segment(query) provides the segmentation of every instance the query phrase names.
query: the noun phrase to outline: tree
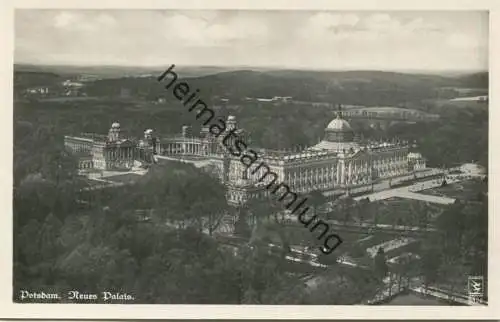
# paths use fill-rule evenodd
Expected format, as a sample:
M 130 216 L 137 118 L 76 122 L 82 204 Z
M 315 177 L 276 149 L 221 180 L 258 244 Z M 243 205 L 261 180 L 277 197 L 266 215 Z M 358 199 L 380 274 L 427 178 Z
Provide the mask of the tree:
M 488 196 L 484 193 L 480 203 L 470 203 L 464 210 L 466 217 L 466 221 L 465 225 L 467 228 L 464 233 L 464 242 L 465 248 L 463 253 L 465 261 L 470 268 L 470 275 L 487 277 L 488 259 L 487 261 L 488 243 Z M 480 190 L 487 190 L 487 185 L 480 185 Z
M 313 208 L 313 212 L 315 216 L 317 214 L 317 210 L 326 203 L 327 199 L 326 198 L 320 190 L 314 190 L 310 192 L 308 196 L 308 200 L 310 204 Z
M 222 223 L 224 218 L 230 211 L 225 194 L 225 188 L 216 178 L 190 165 L 172 163 L 168 167 L 160 165 L 153 166 L 148 172 L 136 185 L 125 188 L 128 198 L 123 200 L 116 195 L 111 197 L 110 207 L 118 211 L 142 210 L 147 209 L 152 210 L 157 220 L 174 224 L 181 228 L 195 226 L 201 231 L 206 231 L 210 236 Z M 125 191 L 120 191 L 121 195 Z
M 287 261 L 270 252 L 266 243 L 254 243 L 244 248 L 238 257 L 241 262 L 239 263 L 241 286 L 245 294 L 244 299 L 245 303 L 258 303 L 263 304 L 272 303 L 272 299 L 278 296 L 284 300 L 283 292 L 295 283 L 294 278 L 287 275 L 285 265 Z
M 422 244 L 421 251 L 422 256 L 421 265 L 422 274 L 426 285 L 434 283 L 446 284 L 453 288 L 460 283 L 461 276 L 468 275 L 480 275 L 487 276 L 487 254 L 487 198 L 482 202 L 458 202 L 447 207 L 436 220 L 437 233 L 429 236 Z
M 246 219 L 246 215 L 242 214 L 240 214 L 240 215 L 235 223 L 234 234 L 237 236 L 245 238 L 250 238 L 252 234 L 252 232 L 248 224 L 248 220 Z
M 404 224 L 403 220 L 405 220 L 401 217 L 399 217 L 394 221 L 393 222 L 393 228 L 395 228 L 397 226 L 403 226 Z
M 382 279 L 387 275 L 388 271 L 388 267 L 386 262 L 386 258 L 384 250 L 382 247 L 379 247 L 377 253 L 374 258 L 374 267 L 376 276 L 377 276 Z
M 245 204 L 245 208 L 249 215 L 252 220 L 251 221 L 256 227 L 262 222 L 268 219 L 273 211 L 273 205 L 269 199 L 259 198 L 252 198 Z
M 398 278 L 398 285 L 399 291 L 409 287 L 410 280 L 416 272 L 414 268 L 415 263 L 412 259 L 408 253 L 399 257 L 398 260 L 394 266 L 394 270 Z
M 51 212 L 46 218 L 43 224 L 41 225 L 39 235 L 38 244 L 40 248 L 41 256 L 45 259 L 56 259 L 60 252 L 59 236 L 62 224 Z
M 358 241 L 351 246 L 350 253 L 350 255 L 354 258 L 361 258 L 365 256 L 366 256 L 366 251 Z
M 281 248 L 280 254 L 280 258 L 283 259 L 291 252 L 291 248 L 290 239 L 287 234 L 288 227 L 284 226 L 282 223 L 271 222 L 265 223 L 255 226 L 251 233 L 250 244 L 253 245 L 260 245 L 264 247 L 269 247 L 269 244 L 273 244 L 273 245 Z
M 448 255 L 456 257 L 460 256 L 462 250 L 466 219 L 464 212 L 464 205 L 458 199 L 455 203 L 447 207 L 436 220 L 436 227 L 444 238 L 444 250 Z
M 250 286 L 244 293 L 243 297 L 242 304 L 252 305 L 253 304 L 260 304 L 259 294 Z
M 437 236 L 433 237 L 429 235 L 429 241 L 423 242 L 420 252 L 421 253 L 420 270 L 423 277 L 425 287 L 434 283 L 435 283 L 438 277 L 438 270 L 441 264 L 441 251 L 437 248 L 436 244 L 437 240 Z
M 370 210 L 370 202 L 368 197 L 360 200 L 357 204 L 358 211 L 357 212 L 359 221 L 361 224 L 364 220 L 366 215 Z
M 412 225 L 416 225 L 420 227 L 426 228 L 428 226 L 429 222 L 430 212 L 430 208 L 427 202 L 412 202 L 410 205 L 410 213 L 412 220 Z
M 228 212 L 230 212 L 230 208 L 227 203 L 225 194 L 226 190 L 222 183 L 217 179 L 203 172 L 197 173 L 196 177 L 192 177 L 193 184 L 195 182 L 190 192 L 193 200 L 190 211 L 194 217 L 198 215 L 203 217 L 201 220 L 203 227 L 207 229 L 210 236 L 217 229 Z
M 318 256 L 318 262 L 322 264 L 330 266 L 331 265 L 336 265 L 338 262 L 338 255 L 335 253 L 328 254 L 320 253 Z
M 381 282 L 377 280 L 367 271 L 355 268 L 346 269 L 339 266 L 333 269 L 329 269 L 323 274 L 316 276 L 307 288 L 306 304 L 325 305 L 350 305 L 362 303 L 367 300 L 372 299 L 381 288 Z
M 346 196 L 346 197 L 338 199 L 338 207 L 339 207 L 342 214 L 343 214 L 343 218 L 344 224 L 348 224 L 346 223 L 351 220 L 352 216 L 352 211 L 354 204 L 355 206 L 355 201 L 350 196 Z

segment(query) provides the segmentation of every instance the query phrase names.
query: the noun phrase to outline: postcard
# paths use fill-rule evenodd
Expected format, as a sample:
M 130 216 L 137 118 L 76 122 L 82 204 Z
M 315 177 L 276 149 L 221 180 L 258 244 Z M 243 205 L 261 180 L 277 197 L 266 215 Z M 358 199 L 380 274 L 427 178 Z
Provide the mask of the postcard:
M 2 166 L 2 305 L 4 318 L 95 318 L 99 319 L 184 318 L 375 318 L 495 318 L 494 308 L 499 299 L 497 242 L 493 239 L 496 188 L 494 110 L 490 108 L 495 53 L 493 25 L 499 25 L 493 1 L 458 1 L 454 5 L 433 1 L 405 5 L 395 1 L 381 1 L 379 5 L 357 2 L 212 2 L 98 1 L 50 2 L 22 1 L 1 6 L 9 46 L 3 48 L 2 97 L 4 101 L 3 130 L 8 142 Z

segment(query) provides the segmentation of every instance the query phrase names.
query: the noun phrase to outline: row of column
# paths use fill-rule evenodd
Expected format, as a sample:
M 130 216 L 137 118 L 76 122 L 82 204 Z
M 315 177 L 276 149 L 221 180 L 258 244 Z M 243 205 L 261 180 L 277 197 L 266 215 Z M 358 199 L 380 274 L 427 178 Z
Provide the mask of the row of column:
M 371 179 L 372 169 L 370 162 L 367 160 L 362 160 L 358 160 L 348 161 L 347 164 L 343 161 L 340 161 L 337 166 L 338 166 L 337 178 L 336 179 L 336 184 L 344 185 L 351 184 L 356 184 L 369 183 Z
M 167 155 L 171 155 L 175 154 L 182 153 L 182 148 L 180 144 L 176 143 L 166 143 L 164 147 L 164 151 Z
M 163 150 L 167 155 L 182 154 L 207 155 L 209 154 L 209 147 L 207 144 L 199 143 L 165 143 Z
M 106 152 L 106 157 L 109 159 L 133 159 L 134 157 L 135 148 L 131 147 L 126 147 L 128 148 L 108 149 Z
M 245 198 L 241 192 L 237 191 L 229 190 L 228 193 L 228 197 L 229 201 L 234 203 L 238 204 L 246 202 L 247 198 Z
M 91 150 L 91 146 L 90 144 L 74 143 L 69 143 L 70 146 L 73 151 L 76 152 L 90 151 Z
M 384 162 L 378 162 L 374 164 L 374 168 L 375 168 L 377 172 L 379 177 L 386 177 L 404 174 L 408 172 L 408 161 L 406 157 L 402 156 L 397 156 L 395 157 L 389 158 Z
M 245 167 L 241 164 L 242 163 L 238 161 L 236 162 L 230 162 L 229 167 L 229 172 L 228 177 L 229 175 L 229 181 L 232 181 L 240 179 L 248 179 L 247 174 L 246 167 Z
M 386 158 L 379 159 L 375 159 L 373 162 L 374 167 L 376 167 L 380 165 L 390 164 L 399 163 L 407 163 L 407 157 L 402 155 L 397 155 L 399 156 L 394 156 Z
M 326 166 L 310 168 L 305 168 L 291 169 L 286 172 L 285 178 L 285 182 L 290 185 L 290 187 L 298 191 L 307 191 L 317 189 L 322 189 L 333 188 L 336 174 L 336 164 Z
M 285 180 L 291 187 L 295 187 L 298 191 L 314 189 L 323 189 L 332 187 L 336 185 L 363 184 L 371 182 L 372 172 L 372 164 L 367 160 L 360 159 L 349 161 L 340 160 L 337 164 L 325 167 L 298 169 L 298 171 L 292 170 L 286 173 Z M 374 164 L 374 168 L 383 176 L 399 175 L 407 172 L 407 162 L 405 157 L 394 157 L 391 158 L 379 160 Z M 417 166 L 422 166 L 422 163 L 418 163 Z
M 186 154 L 192 154 L 199 155 L 203 151 L 202 146 L 198 143 L 183 143 L 183 152 Z
M 80 161 L 79 164 L 79 168 L 82 169 L 89 169 L 93 168 L 93 162 L 90 160 L 83 160 L 85 161 Z
M 421 159 L 416 159 L 414 165 L 414 169 L 422 169 L 426 167 L 425 160 Z

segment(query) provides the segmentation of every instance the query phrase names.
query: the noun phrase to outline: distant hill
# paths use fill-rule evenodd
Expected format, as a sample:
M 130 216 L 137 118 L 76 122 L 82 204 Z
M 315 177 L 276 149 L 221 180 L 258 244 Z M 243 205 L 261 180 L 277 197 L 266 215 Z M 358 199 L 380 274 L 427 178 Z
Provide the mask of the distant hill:
M 14 86 L 17 88 L 23 88 L 41 86 L 51 86 L 55 84 L 61 80 L 61 76 L 57 74 L 50 72 L 45 72 L 23 71 L 15 71 L 14 76 Z
M 356 71 L 332 72 L 285 70 L 260 72 L 248 70 L 227 72 L 190 79 L 189 83 L 191 87 L 198 88 L 208 95 L 214 95 L 225 96 L 230 99 L 236 100 L 246 97 L 252 97 L 271 98 L 275 96 L 292 96 L 295 100 L 304 101 L 315 101 L 336 102 L 357 105 L 395 105 L 410 101 L 419 101 L 423 99 L 437 97 L 440 87 L 478 87 L 487 88 L 487 73 L 463 76 L 451 77 L 436 75 L 412 74 L 376 71 Z
M 200 77 L 221 74 L 220 77 L 225 77 L 249 75 L 253 72 L 286 79 L 305 79 L 312 78 L 323 81 L 341 80 L 346 81 L 366 81 L 375 80 L 395 82 L 413 82 L 432 81 L 434 86 L 440 83 L 444 86 L 456 86 L 482 88 L 488 88 L 488 72 L 482 72 L 454 75 L 447 73 L 440 74 L 409 73 L 378 71 L 316 71 L 251 67 L 197 66 L 188 66 L 176 65 L 175 70 L 184 77 Z M 26 64 L 14 64 L 14 72 L 32 72 L 56 74 L 62 76 L 73 75 L 90 74 L 105 78 L 135 77 L 139 76 L 160 74 L 171 65 L 152 67 L 108 66 L 39 65 Z
M 147 69 L 134 67 L 108 66 L 82 66 L 60 65 L 40 65 L 18 64 L 14 64 L 14 72 L 27 72 L 50 73 L 55 73 L 65 77 L 71 77 L 77 75 L 94 75 L 100 78 L 117 78 L 127 76 L 138 76 L 145 73 L 150 73 L 151 71 Z
M 456 79 L 459 85 L 459 87 L 472 88 L 488 88 L 489 84 L 489 74 L 486 72 L 483 72 L 479 73 L 475 73 L 473 74 L 456 77 Z
M 118 66 L 84 66 L 62 65 L 42 65 L 20 64 L 15 64 L 13 69 L 17 72 L 32 72 L 55 73 L 63 76 L 86 75 L 94 75 L 100 78 L 109 78 L 136 77 L 146 75 L 159 75 L 171 65 L 167 65 L 164 67 L 140 67 Z M 229 67 L 207 66 L 176 66 L 176 70 L 177 70 L 187 77 L 195 77 L 223 72 L 238 69 L 238 68 Z
M 409 102 L 417 102 L 427 99 L 442 98 L 443 89 L 447 90 L 450 99 L 454 97 L 455 88 L 488 88 L 488 72 L 463 75 L 416 74 L 378 71 L 317 71 L 256 69 L 252 68 L 237 70 L 230 68 L 211 66 L 176 66 L 174 70 L 180 78 L 186 78 L 191 90 L 200 89 L 200 97 L 208 101 L 215 97 L 226 98 L 235 103 L 241 102 L 246 98 L 271 98 L 275 96 L 291 96 L 295 100 L 373 106 L 396 106 Z M 15 65 L 16 79 L 20 79 L 31 86 L 49 84 L 72 75 L 94 75 L 101 79 L 88 82 L 86 90 L 89 96 L 103 96 L 112 97 L 121 93 L 123 88 L 127 89 L 133 97 L 152 99 L 162 96 L 172 100 L 172 96 L 166 93 L 164 87 L 156 81 L 156 77 L 162 73 L 164 69 L 107 66 L 99 67 L 49 66 Z

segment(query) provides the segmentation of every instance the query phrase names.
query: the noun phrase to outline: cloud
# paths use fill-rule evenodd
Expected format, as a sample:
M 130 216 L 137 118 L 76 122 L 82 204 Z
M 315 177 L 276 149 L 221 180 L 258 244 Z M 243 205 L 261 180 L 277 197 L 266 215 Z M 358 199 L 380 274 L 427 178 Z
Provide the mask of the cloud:
M 447 39 L 447 44 L 452 47 L 458 49 L 471 49 L 480 46 L 479 39 L 470 37 L 466 35 L 457 33 L 450 35 Z
M 435 34 L 441 31 L 439 27 L 433 23 L 427 21 L 421 17 L 414 17 L 404 19 L 399 15 L 394 16 L 388 13 L 374 13 L 370 14 L 362 13 L 357 14 L 349 13 L 317 13 L 309 18 L 300 32 L 299 35 L 303 41 L 311 43 L 326 42 L 344 44 L 348 42 L 353 44 L 367 42 L 390 42 L 401 41 L 405 42 L 412 38 L 420 38 L 423 36 L 435 37 Z
M 388 14 L 373 14 L 364 19 L 362 23 L 363 27 L 367 30 L 374 32 L 383 32 L 396 33 L 400 30 L 401 26 L 401 22 L 397 19 L 393 18 Z
M 116 19 L 109 14 L 105 13 L 100 13 L 97 15 L 93 14 L 93 12 L 85 12 L 79 13 L 67 11 L 63 11 L 55 15 L 53 19 L 53 26 L 58 29 L 72 31 L 70 30 L 79 31 L 100 31 L 104 28 L 108 28 L 117 24 Z
M 79 18 L 77 14 L 75 14 L 68 12 L 61 12 L 54 17 L 54 26 L 57 28 L 64 28 L 69 26 L 78 22 Z
M 28 62 L 35 60 L 53 63 L 117 63 L 145 65 L 163 64 L 167 61 L 179 64 L 214 65 L 292 66 L 323 68 L 412 68 L 434 66 L 438 68 L 460 68 L 465 65 L 486 66 L 488 19 L 486 14 L 479 12 L 384 12 L 300 11 L 206 10 L 24 10 L 16 10 L 15 31 L 16 60 Z
M 257 24 L 244 18 L 237 18 L 229 19 L 224 23 L 214 23 L 209 19 L 202 17 L 196 17 L 178 14 L 165 19 L 164 28 L 165 26 L 165 35 L 168 39 L 172 39 L 182 41 L 184 45 L 197 47 L 229 45 L 239 41 L 247 41 L 251 43 L 254 41 L 264 41 L 268 35 L 269 31 L 265 24 Z
M 310 25 L 317 28 L 323 28 L 327 29 L 332 27 L 345 26 L 355 26 L 359 21 L 359 17 L 354 14 L 343 14 L 323 13 L 319 13 L 309 18 Z
M 108 14 L 102 13 L 96 17 L 95 21 L 98 25 L 103 26 L 109 26 L 107 27 L 115 26 L 117 23 L 116 19 L 112 16 Z

